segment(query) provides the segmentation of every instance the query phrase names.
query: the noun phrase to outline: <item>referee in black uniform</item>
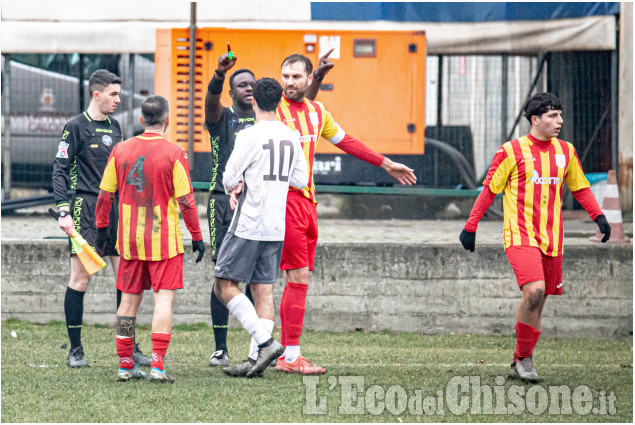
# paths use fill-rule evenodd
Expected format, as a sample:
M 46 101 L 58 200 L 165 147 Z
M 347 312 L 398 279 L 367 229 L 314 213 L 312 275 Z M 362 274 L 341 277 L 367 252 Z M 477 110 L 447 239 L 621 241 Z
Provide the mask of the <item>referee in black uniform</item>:
M 211 259 L 215 262 L 222 242 L 231 223 L 233 212 L 229 206 L 229 195 L 226 195 L 222 183 L 222 175 L 234 146 L 237 133 L 255 123 L 255 114 L 252 104 L 252 88 L 256 81 L 254 74 L 251 70 L 244 68 L 234 71 L 229 79 L 229 94 L 232 100 L 232 106 L 224 108 L 220 101 L 226 73 L 233 68 L 237 60 L 228 43 L 228 52 L 219 57 L 217 68 L 209 83 L 205 101 L 205 128 L 209 130 L 212 156 L 212 173 L 207 214 L 210 231 Z M 210 359 L 210 366 L 229 366 L 229 361 L 226 341 L 229 312 L 223 303 L 216 296 L 212 287 L 210 306 L 215 343 L 215 350 Z M 307 90 L 306 97 L 314 101 L 319 90 L 322 79 L 334 65 L 328 58 L 332 50 L 320 58 L 319 67 L 315 72 L 313 82 Z M 248 284 L 245 295 L 253 302 Z
M 120 101 L 121 80 L 114 74 L 104 69 L 99 69 L 92 74 L 89 81 L 90 103 L 88 109 L 70 120 L 64 128 L 54 163 L 52 177 L 55 200 L 60 213 L 59 226 L 69 237 L 75 229 L 91 246 L 95 247 L 97 235 L 95 212 L 100 183 L 110 154 L 115 145 L 123 139 L 121 127 L 115 119 L 108 116 L 115 111 Z M 69 238 L 69 245 L 71 252 L 71 264 L 70 280 L 65 294 L 64 309 L 68 333 L 71 347 L 67 360 L 70 367 L 88 367 L 81 342 L 81 334 L 83 315 L 83 301 L 90 277 L 77 257 Z M 117 227 L 118 207 L 111 210 L 109 231 L 111 235 L 112 246 L 107 246 L 105 252 L 96 250 L 102 256 L 109 256 L 116 277 L 119 263 L 119 256 L 114 245 L 117 238 Z M 133 357 L 136 363 L 149 366 L 152 361 L 137 350 Z M 117 306 L 121 297 L 118 290 L 117 297 Z

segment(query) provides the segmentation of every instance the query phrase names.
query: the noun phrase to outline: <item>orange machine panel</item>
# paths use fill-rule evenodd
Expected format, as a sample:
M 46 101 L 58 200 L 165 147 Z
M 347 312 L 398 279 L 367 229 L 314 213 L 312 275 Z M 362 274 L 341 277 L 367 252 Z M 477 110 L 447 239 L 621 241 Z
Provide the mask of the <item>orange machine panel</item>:
M 424 34 L 420 32 L 394 31 L 373 32 L 369 31 L 297 30 L 251 30 L 216 28 L 202 28 L 197 31 L 195 122 L 194 152 L 210 152 L 209 134 L 203 129 L 204 101 L 207 85 L 228 42 L 238 59 L 235 69 L 250 68 L 258 78 L 271 77 L 280 80 L 280 67 L 284 58 L 293 53 L 301 53 L 309 57 L 316 67 L 321 52 L 333 47 L 337 48 L 330 57 L 335 66 L 324 80 L 317 100 L 321 101 L 347 133 L 361 140 L 375 150 L 384 154 L 420 155 L 424 153 L 424 106 L 426 45 Z M 187 106 L 188 102 L 189 30 L 184 29 L 157 30 L 155 92 L 169 99 L 171 106 L 171 120 L 170 139 L 187 147 Z M 323 139 L 318 146 L 317 153 L 338 153 L 342 152 Z M 231 104 L 227 80 L 221 103 L 227 106 Z

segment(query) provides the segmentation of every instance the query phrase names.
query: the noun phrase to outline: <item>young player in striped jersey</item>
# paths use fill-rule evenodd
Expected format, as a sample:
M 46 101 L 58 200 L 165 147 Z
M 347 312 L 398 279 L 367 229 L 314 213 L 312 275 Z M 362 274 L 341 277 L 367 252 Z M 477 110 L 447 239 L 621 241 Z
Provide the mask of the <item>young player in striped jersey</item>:
M 189 166 L 186 151 L 163 138 L 169 119 L 169 107 L 166 98 L 155 95 L 147 98 L 141 105 L 142 120 L 145 130 L 143 134 L 120 143 L 114 148 L 109 158 L 100 186 L 100 192 L 96 209 L 98 246 L 110 243 L 110 236 L 108 232 L 109 214 L 115 193 L 119 192 L 119 219 L 117 243 L 121 258 L 117 278 L 117 288 L 123 292 L 116 320 L 117 331 L 116 344 L 119 361 L 118 381 L 147 377 L 132 360 L 136 315 L 145 289 L 153 288 L 155 306 L 152 324 L 152 342 L 153 348 L 150 379 L 159 382 L 173 382 L 172 378 L 165 373 L 164 358 L 171 339 L 172 305 L 177 289 L 183 288 L 183 256 L 184 250 L 179 222 L 179 207 L 193 241 L 193 251 L 200 251 L 196 261 L 200 261 L 205 250 L 199 225 L 197 210 L 189 175 Z
M 300 134 L 304 153 L 309 169 L 309 183 L 302 189 L 290 188 L 287 203 L 286 230 L 281 261 L 281 269 L 285 271 L 285 286 L 280 305 L 280 313 L 282 336 L 282 343 L 286 348 L 285 356 L 278 359 L 276 369 L 283 372 L 306 374 L 321 374 L 326 372 L 325 368 L 316 365 L 301 355 L 300 346 L 300 338 L 302 331 L 309 278 L 309 271 L 313 270 L 318 232 L 313 165 L 317 142 L 323 137 L 345 152 L 353 155 L 362 160 L 382 168 L 402 184 L 412 184 L 416 182 L 413 170 L 402 164 L 392 162 L 389 158 L 373 151 L 358 140 L 345 133 L 321 103 L 309 100 L 305 96 L 307 88 L 314 78 L 311 61 L 303 55 L 295 54 L 286 58 L 282 64 L 282 83 L 284 95 L 277 110 L 277 117 L 290 128 Z
M 459 239 L 466 250 L 474 251 L 477 225 L 497 194 L 503 191 L 504 222 L 503 235 L 506 253 L 523 295 L 516 314 L 516 347 L 508 377 L 537 383 L 539 377 L 533 364 L 533 351 L 540 335 L 541 315 L 548 295 L 562 295 L 563 222 L 561 213 L 563 186 L 565 182 L 575 198 L 597 224 L 604 236 L 602 243 L 610 238 L 610 226 L 592 194 L 573 145 L 557 138 L 563 121 L 561 101 L 552 93 L 538 93 L 529 99 L 524 108 L 525 115 L 531 124 L 531 132 L 527 135 L 506 143 L 499 148 L 495 155 L 484 183 L 483 189 L 476 202 Z
M 249 359 L 232 367 L 225 368 L 224 372 L 233 376 L 257 376 L 284 351 L 283 347 L 271 337 L 274 321 L 273 285 L 277 278 L 285 229 L 285 215 L 287 196 L 290 186 L 303 187 L 308 183 L 307 166 L 297 134 L 276 119 L 275 111 L 282 94 L 282 88 L 278 82 L 268 77 L 257 81 L 253 89 L 253 105 L 256 116 L 256 124 L 237 135 L 234 149 L 228 161 L 223 177 L 223 184 L 230 197 L 231 208 L 235 210 L 231 225 L 220 249 L 214 275 L 215 279 L 214 290 L 217 296 L 252 336 L 252 344 Z M 253 305 L 238 288 L 239 281 L 250 283 L 254 301 Z M 236 198 L 240 193 L 240 198 L 236 207 Z

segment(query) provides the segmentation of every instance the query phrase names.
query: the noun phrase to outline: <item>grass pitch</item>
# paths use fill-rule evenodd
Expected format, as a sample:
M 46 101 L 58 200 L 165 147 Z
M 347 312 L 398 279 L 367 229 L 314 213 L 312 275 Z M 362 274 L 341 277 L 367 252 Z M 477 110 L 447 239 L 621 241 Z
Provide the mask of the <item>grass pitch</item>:
M 66 365 L 67 348 L 60 347 L 68 343 L 64 324 L 59 322 L 40 325 L 14 320 L 2 322 L 1 422 L 626 422 L 633 423 L 633 400 L 632 339 L 571 339 L 541 338 L 535 353 L 536 367 L 544 380 L 537 386 L 504 380 L 515 342 L 512 336 L 428 335 L 389 332 L 371 333 L 306 332 L 303 336 L 303 354 L 328 368 L 328 375 L 309 379 L 267 370 L 264 379 L 244 379 L 225 376 L 220 369 L 207 366 L 214 345 L 211 328 L 205 324 L 175 327 L 166 360 L 168 371 L 178 380 L 173 385 L 138 382 L 116 383 L 117 364 L 114 329 L 101 326 L 84 326 L 82 338 L 90 369 L 70 369 Z M 249 340 L 245 331 L 229 330 L 228 343 L 232 363 L 246 358 Z M 147 355 L 150 351 L 150 332 L 147 327 L 138 327 L 136 338 Z M 572 394 L 567 401 L 557 397 L 554 404 L 550 391 L 556 387 Z M 487 393 L 492 394 L 493 411 L 488 410 Z

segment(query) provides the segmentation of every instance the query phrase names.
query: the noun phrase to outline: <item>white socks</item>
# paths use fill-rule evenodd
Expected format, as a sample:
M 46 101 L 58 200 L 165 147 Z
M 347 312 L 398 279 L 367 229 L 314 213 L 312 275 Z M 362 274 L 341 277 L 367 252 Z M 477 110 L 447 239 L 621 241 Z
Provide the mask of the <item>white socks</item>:
M 289 363 L 294 362 L 301 354 L 299 345 L 289 345 L 286 347 L 285 356 L 285 361 Z
M 227 307 L 230 312 L 237 318 L 255 341 L 257 345 L 267 342 L 271 337 L 271 331 L 266 328 L 260 320 L 253 305 L 243 293 L 237 295 L 228 302 Z
M 251 339 L 249 355 L 249 359 L 250 358 L 254 360 L 257 360 L 258 352 L 258 345 L 253 337 Z M 274 321 L 272 321 L 268 319 L 259 318 L 260 321 L 267 331 L 271 334 L 273 330 L 274 326 Z

